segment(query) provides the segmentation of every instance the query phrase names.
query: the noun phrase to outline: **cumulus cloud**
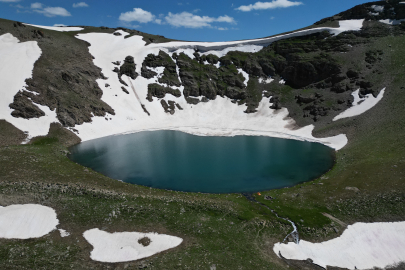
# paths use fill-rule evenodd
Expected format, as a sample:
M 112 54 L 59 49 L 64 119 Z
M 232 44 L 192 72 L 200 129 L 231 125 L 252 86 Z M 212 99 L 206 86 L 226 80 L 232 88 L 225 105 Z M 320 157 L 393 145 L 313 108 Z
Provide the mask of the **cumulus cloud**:
M 121 14 L 119 18 L 120 21 L 129 22 L 137 21 L 138 22 L 143 23 L 147 23 L 153 21 L 155 18 L 155 16 L 151 13 L 140 8 L 134 8 L 133 11 L 126 12 Z
M 177 27 L 196 28 L 209 27 L 213 27 L 212 23 L 218 22 L 219 23 L 223 23 L 236 24 L 236 21 L 231 17 L 226 15 L 217 17 L 199 16 L 189 12 L 175 13 L 169 12 L 167 16 L 161 13 L 158 17 L 151 13 L 140 8 L 135 8 L 131 11 L 126 12 L 120 14 L 119 19 L 122 22 L 127 25 L 134 21 L 142 23 L 147 23 L 152 22 L 158 24 L 168 24 Z
M 13 2 L 18 2 L 21 0 L 0 0 L 0 2 L 12 3 Z
M 42 9 L 43 7 L 42 3 L 41 3 L 35 2 L 37 3 L 32 3 L 31 6 L 32 9 Z
M 60 16 L 64 17 L 71 16 L 70 12 L 65 9 L 66 8 L 58 7 L 44 7 L 43 4 L 39 3 L 33 3 L 32 2 L 31 7 L 34 11 L 35 12 L 42 14 L 45 16 L 50 17 Z
M 300 2 L 294 2 L 287 0 L 274 0 L 271 2 L 257 2 L 254 4 L 247 5 L 243 6 L 243 5 L 235 9 L 241 11 L 248 12 L 254 10 L 264 10 L 268 9 L 285 8 L 301 5 L 304 3 Z
M 83 2 L 78 2 L 80 3 L 74 3 L 73 6 L 75 8 L 84 7 L 88 7 L 89 5 L 87 3 Z
M 171 25 L 176 27 L 197 28 L 208 27 L 212 27 L 211 23 L 216 22 L 236 23 L 234 19 L 233 18 L 226 15 L 225 16 L 221 16 L 217 18 L 206 16 L 200 16 L 187 12 L 185 12 L 174 14 L 170 12 L 169 13 L 165 18 L 166 22 Z

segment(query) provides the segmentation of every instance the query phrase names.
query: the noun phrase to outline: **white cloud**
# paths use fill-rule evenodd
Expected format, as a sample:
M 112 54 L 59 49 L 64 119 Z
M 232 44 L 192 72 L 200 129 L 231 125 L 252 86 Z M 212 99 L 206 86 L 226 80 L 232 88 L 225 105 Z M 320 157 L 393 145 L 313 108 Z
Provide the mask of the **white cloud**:
M 5 2 L 9 3 L 14 2 L 18 2 L 21 0 L 0 0 L 0 2 Z
M 234 19 L 231 17 L 227 16 L 227 15 L 216 18 L 205 16 L 200 16 L 187 12 L 185 12 L 174 14 L 170 12 L 169 13 L 165 18 L 166 22 L 171 25 L 176 27 L 197 28 L 208 27 L 212 27 L 210 23 L 217 22 L 236 23 Z
M 132 11 L 126 12 L 121 14 L 119 18 L 120 21 L 129 22 L 136 21 L 142 23 L 147 23 L 153 21 L 155 18 L 155 16 L 151 13 L 140 8 L 134 8 L 134 10 Z
M 42 3 L 36 2 L 31 4 L 31 9 L 33 9 L 33 11 L 44 15 L 48 17 L 62 16 L 63 17 L 71 16 L 70 12 L 65 9 L 66 8 L 58 7 L 44 7 Z
M 80 2 L 78 3 L 74 3 L 73 6 L 75 8 L 82 7 L 86 7 L 90 6 L 86 3 L 84 2 Z
M 221 16 L 216 19 L 217 22 L 223 22 L 235 24 L 236 23 L 234 19 L 233 18 L 226 15 L 225 16 Z
M 38 13 L 40 13 L 48 17 L 62 16 L 63 17 L 71 16 L 70 12 L 68 12 L 65 8 L 59 7 L 47 7 L 43 9 L 35 9 L 34 11 Z
M 43 7 L 42 3 L 41 3 L 35 2 L 37 3 L 32 3 L 31 6 L 32 9 L 42 9 Z
M 294 6 L 302 5 L 304 3 L 300 2 L 294 2 L 287 0 L 274 0 L 271 2 L 256 2 L 255 4 L 251 4 L 246 6 L 241 6 L 235 9 L 241 11 L 248 12 L 254 10 L 277 9 L 275 8 L 286 8 Z
M 222 27 L 218 27 L 217 29 L 223 31 L 228 30 L 228 28 L 224 27 L 226 28 Z
M 161 19 L 157 19 L 156 18 L 155 23 L 160 24 L 162 24 L 162 20 Z

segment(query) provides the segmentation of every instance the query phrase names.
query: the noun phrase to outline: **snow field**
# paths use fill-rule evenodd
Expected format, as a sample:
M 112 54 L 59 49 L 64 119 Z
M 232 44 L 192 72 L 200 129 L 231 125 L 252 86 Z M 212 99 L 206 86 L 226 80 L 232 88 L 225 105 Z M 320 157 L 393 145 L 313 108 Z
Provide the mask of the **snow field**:
M 333 120 L 334 121 L 341 119 L 355 116 L 360 115 L 374 107 L 383 97 L 384 96 L 385 88 L 380 91 L 380 92 L 378 96 L 374 98 L 373 94 L 369 94 L 362 98 L 360 98 L 359 93 L 359 89 L 353 92 L 352 95 L 354 97 L 354 101 L 351 107 L 346 110 L 335 117 Z
M 133 56 L 137 65 L 136 69 L 139 74 L 144 58 L 151 53 L 157 56 L 160 49 L 171 54 L 167 49 L 158 46 L 166 46 L 166 44 L 151 44 L 147 46 L 140 36 L 134 36 L 126 39 L 122 36 L 115 36 L 111 34 L 99 33 L 92 33 L 88 34 L 78 34 L 77 37 L 90 43 L 89 52 L 95 57 L 94 61 L 95 65 L 101 68 L 104 75 L 110 79 L 106 80 L 98 80 L 99 87 L 103 90 L 102 100 L 114 108 L 116 114 L 106 116 L 112 120 L 106 122 L 105 117 L 94 117 L 92 123 L 86 123 L 76 127 L 82 140 L 89 140 L 112 135 L 154 130 L 177 130 L 197 135 L 212 136 L 259 135 L 310 141 L 322 143 L 339 150 L 347 143 L 346 135 L 339 135 L 334 137 L 321 139 L 315 138 L 311 134 L 314 126 L 309 126 L 295 130 L 291 128 L 296 124 L 288 115 L 288 109 L 276 111 L 269 108 L 271 104 L 268 98 L 262 100 L 256 113 L 252 114 L 243 113 L 247 107 L 242 105 L 233 104 L 230 99 L 218 97 L 206 103 L 200 103 L 196 105 L 188 104 L 183 95 L 178 98 L 168 94 L 164 97 L 165 101 L 172 100 L 181 106 L 184 110 L 176 110 L 174 115 L 165 113 L 158 99 L 153 97 L 153 102 L 149 102 L 146 98 L 149 84 L 157 83 L 157 77 L 149 79 L 139 76 L 134 80 L 124 75 L 122 79 L 129 85 L 133 85 L 136 93 L 140 100 L 138 100 L 130 87 L 126 87 L 130 92 L 129 96 L 123 92 L 117 74 L 112 71 L 114 66 L 111 62 L 122 61 L 128 55 Z M 140 104 L 144 104 L 150 115 L 149 117 L 143 110 Z M 177 88 L 182 92 L 184 87 Z M 248 75 L 242 73 L 246 79 Z M 105 87 L 106 83 L 111 86 Z
M 26 25 L 35 27 L 50 30 L 62 32 L 75 31 L 80 31 L 85 29 L 80 27 L 75 27 L 65 26 L 67 27 L 59 26 L 46 26 L 36 25 L 24 23 L 22 23 Z
M 225 42 L 186 42 L 176 41 L 158 44 L 149 44 L 148 47 L 156 48 L 156 47 L 168 49 L 171 52 L 184 52 L 193 58 L 194 49 L 198 49 L 201 54 L 214 54 L 220 57 L 224 56 L 230 51 L 253 52 L 260 51 L 263 47 L 280 40 L 288 38 L 312 34 L 324 31 L 328 31 L 333 34 L 336 35 L 346 31 L 357 31 L 361 29 L 364 21 L 364 19 L 357 20 L 347 20 L 339 21 L 340 28 L 322 27 L 302 30 L 276 36 L 257 39 Z
M 24 205 L 12 205 L 5 207 L 0 207 L 0 238 L 13 239 L 21 239 L 38 238 L 47 234 L 56 229 L 56 227 L 59 223 L 55 210 L 49 207 L 33 204 L 26 204 Z
M 10 115 L 13 110 L 8 105 L 13 102 L 14 96 L 21 90 L 25 89 L 26 85 L 25 80 L 31 77 L 33 72 L 34 64 L 40 57 L 42 53 L 36 41 L 31 41 L 20 43 L 19 39 L 10 34 L 5 34 L 0 36 L 0 80 L 2 84 L 0 88 L 0 119 L 4 119 L 15 126 L 19 129 L 28 133 L 29 137 L 33 137 L 47 134 L 49 129 L 50 123 L 54 122 L 58 122 L 55 111 L 51 111 L 48 107 L 36 104 L 46 115 L 43 117 L 30 119 L 16 118 Z
M 178 237 L 155 233 L 121 232 L 109 233 L 96 228 L 87 231 L 83 233 L 84 238 L 93 246 L 93 249 L 90 256 L 92 260 L 111 263 L 124 262 L 136 260 L 148 257 L 166 250 L 176 247 L 181 244 L 183 240 Z M 137 241 L 145 237 L 150 238 L 150 245 L 144 246 Z
M 340 237 L 321 243 L 313 243 L 301 240 L 298 245 L 292 242 L 285 244 L 279 243 L 275 244 L 273 250 L 279 257 L 279 252 L 284 257 L 288 259 L 301 260 L 312 259 L 314 263 L 325 268 L 327 265 L 332 266 L 351 269 L 371 269 L 375 267 L 384 268 L 390 265 L 405 261 L 405 222 L 396 222 L 394 223 L 356 223 L 353 225 L 349 225 Z

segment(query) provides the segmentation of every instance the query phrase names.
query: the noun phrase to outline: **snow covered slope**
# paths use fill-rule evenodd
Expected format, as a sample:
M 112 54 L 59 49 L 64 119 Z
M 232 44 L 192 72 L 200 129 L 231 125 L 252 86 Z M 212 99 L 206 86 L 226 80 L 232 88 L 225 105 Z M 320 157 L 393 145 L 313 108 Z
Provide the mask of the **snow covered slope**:
M 133 56 L 136 66 L 136 72 L 141 73 L 142 63 L 148 54 L 158 55 L 160 50 L 167 52 L 171 56 L 175 53 L 184 52 L 192 58 L 194 49 L 198 48 L 202 54 L 213 54 L 221 57 L 230 51 L 257 52 L 266 45 L 279 40 L 298 36 L 302 36 L 327 30 L 334 34 L 338 34 L 344 31 L 361 29 L 363 20 L 340 21 L 340 28 L 322 27 L 298 31 L 273 37 L 251 40 L 224 42 L 181 42 L 153 43 L 146 46 L 141 36 L 135 36 L 125 39 L 126 32 L 119 30 L 120 36 L 104 33 L 77 34 L 77 38 L 90 42 L 90 52 L 94 57 L 94 64 L 101 69 L 107 80 L 98 79 L 98 85 L 103 91 L 102 99 L 115 110 L 116 115 L 107 115 L 103 117 L 93 117 L 92 122 L 74 126 L 82 140 L 88 140 L 116 134 L 162 129 L 178 130 L 195 134 L 228 136 L 241 135 L 259 135 L 319 142 L 339 150 L 348 142 L 344 134 L 335 137 L 319 139 L 312 136 L 313 125 L 297 129 L 293 120 L 289 118 L 287 109 L 275 110 L 269 108 L 271 104 L 269 98 L 263 98 L 256 113 L 245 114 L 246 105 L 235 105 L 230 99 L 218 97 L 206 103 L 202 102 L 196 105 L 188 104 L 183 95 L 177 98 L 167 93 L 164 101 L 175 101 L 179 106 L 174 115 L 165 112 L 161 105 L 161 101 L 154 97 L 151 103 L 146 98 L 149 84 L 153 83 L 168 86 L 157 81 L 158 77 L 147 79 L 139 76 L 134 80 L 124 75 L 122 79 L 128 86 L 129 94 L 124 93 L 117 74 L 112 71 L 116 66 L 111 62 L 122 61 L 127 56 Z M 0 116 L 20 129 L 27 132 L 30 137 L 47 134 L 50 122 L 58 122 L 55 111 L 51 111 L 48 107 L 37 105 L 47 116 L 27 120 L 10 116 L 11 110 L 8 105 L 13 102 L 13 98 L 18 91 L 24 89 L 26 79 L 31 77 L 34 64 L 42 53 L 35 41 L 21 43 L 9 33 L 0 37 L 0 55 L 4 59 L 0 64 L 0 81 L 5 82 L 7 87 L 0 90 L 3 98 L 0 102 Z M 78 31 L 83 28 L 65 27 L 50 27 L 36 26 L 57 31 Z M 239 71 L 245 79 L 245 86 L 250 76 L 241 68 Z M 184 87 L 170 87 L 183 92 Z M 163 70 L 156 69 L 158 73 L 162 74 Z M 268 78 L 265 82 L 270 82 L 272 78 Z
M 36 41 L 31 41 L 20 43 L 18 39 L 10 34 L 5 34 L 0 37 L 0 80 L 1 84 L 0 91 L 0 119 L 4 119 L 23 131 L 28 132 L 30 138 L 31 137 L 48 134 L 50 123 L 58 121 L 56 117 L 56 112 L 52 111 L 47 107 L 36 104 L 46 115 L 39 118 L 30 119 L 16 118 L 11 115 L 12 110 L 9 106 L 17 92 L 25 88 L 26 85 L 25 80 L 31 77 L 35 63 L 41 55 L 41 50 Z
M 349 108 L 335 117 L 333 120 L 334 121 L 341 119 L 355 116 L 360 115 L 374 107 L 383 97 L 384 96 L 385 88 L 380 91 L 380 92 L 378 96 L 374 98 L 373 94 L 369 94 L 362 98 L 359 95 L 359 90 L 354 91 L 352 94 L 354 98 L 353 106 Z
M 84 29 L 84 28 L 79 27 L 61 26 L 45 26 L 29 24 L 23 23 L 26 25 L 32 26 L 44 29 L 56 31 L 63 32 L 76 31 L 80 31 Z
M 103 90 L 102 100 L 114 108 L 116 114 L 105 117 L 94 117 L 92 123 L 87 123 L 75 127 L 79 132 L 79 136 L 84 140 L 89 140 L 105 136 L 149 130 L 177 130 L 200 135 L 232 136 L 237 135 L 259 135 L 319 142 L 339 150 L 348 142 L 345 135 L 319 139 L 312 136 L 313 125 L 294 130 L 294 121 L 288 117 L 288 110 L 284 109 L 276 111 L 269 108 L 271 104 L 269 99 L 264 98 L 260 104 L 257 113 L 245 114 L 246 105 L 235 105 L 230 99 L 218 97 L 206 103 L 202 102 L 196 105 L 188 104 L 183 96 L 177 97 L 167 94 L 163 100 L 174 101 L 181 106 L 182 110 L 177 110 L 174 115 L 165 113 L 159 100 L 155 97 L 151 103 L 146 98 L 149 84 L 153 83 L 168 86 L 157 81 L 158 76 L 148 79 L 139 76 L 134 80 L 127 76 L 122 76 L 123 81 L 129 85 L 129 94 L 123 93 L 117 74 L 113 72 L 115 65 L 111 62 L 122 61 L 127 56 L 133 56 L 136 65 L 136 71 L 140 74 L 143 61 L 148 54 L 158 55 L 160 50 L 164 51 L 171 55 L 175 52 L 184 52 L 192 57 L 193 48 L 198 48 L 208 53 L 216 51 L 215 55 L 222 56 L 231 50 L 250 51 L 256 51 L 260 49 L 261 44 L 268 44 L 281 39 L 309 34 L 321 31 L 328 30 L 336 34 L 342 31 L 353 30 L 360 30 L 363 20 L 341 21 L 341 28 L 318 28 L 300 31 L 275 37 L 253 40 L 211 43 L 207 42 L 173 42 L 158 44 L 150 44 L 146 46 L 141 36 L 133 36 L 129 38 L 123 38 L 129 34 L 119 29 L 120 36 L 103 33 L 78 34 L 77 37 L 90 43 L 89 51 L 94 57 L 94 64 L 101 68 L 107 80 L 98 80 L 99 87 Z M 182 91 L 184 86 L 171 88 Z M 160 73 L 164 70 L 154 70 Z M 246 79 L 247 74 L 242 73 Z M 149 114 L 145 113 L 144 107 Z
M 194 49 L 195 48 L 202 52 L 206 52 L 206 54 L 214 54 L 220 57 L 223 56 L 230 51 L 234 51 L 255 52 L 262 48 L 274 42 L 285 39 L 295 37 L 303 36 L 321 32 L 324 31 L 328 31 L 332 34 L 337 35 L 346 31 L 357 31 L 361 29 L 364 21 L 364 19 L 360 19 L 358 20 L 347 20 L 339 22 L 340 26 L 339 28 L 326 27 L 322 27 L 302 30 L 270 37 L 257 39 L 236 41 L 224 42 L 171 42 L 159 44 L 150 44 L 149 46 L 156 48 L 157 47 L 162 47 L 167 49 L 172 52 L 181 49 L 190 48 Z

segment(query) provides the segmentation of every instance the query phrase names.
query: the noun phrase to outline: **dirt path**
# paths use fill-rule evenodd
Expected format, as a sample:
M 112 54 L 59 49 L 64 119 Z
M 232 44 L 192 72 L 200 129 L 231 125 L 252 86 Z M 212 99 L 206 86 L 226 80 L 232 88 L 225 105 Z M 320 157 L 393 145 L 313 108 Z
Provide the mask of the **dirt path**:
M 336 218 L 331 215 L 326 213 L 321 213 L 326 217 L 327 217 L 333 221 L 334 221 L 343 227 L 347 227 L 347 224 L 340 220 Z

